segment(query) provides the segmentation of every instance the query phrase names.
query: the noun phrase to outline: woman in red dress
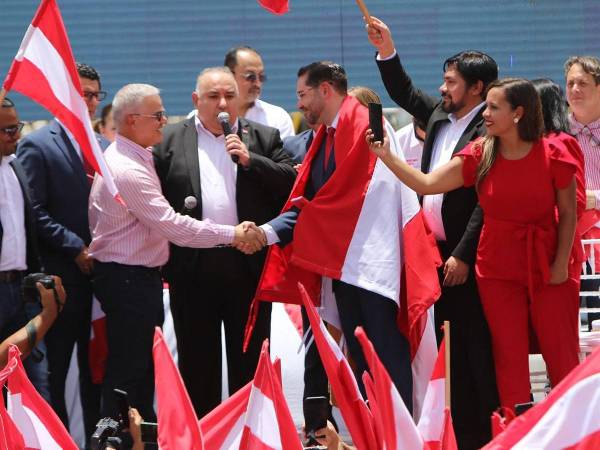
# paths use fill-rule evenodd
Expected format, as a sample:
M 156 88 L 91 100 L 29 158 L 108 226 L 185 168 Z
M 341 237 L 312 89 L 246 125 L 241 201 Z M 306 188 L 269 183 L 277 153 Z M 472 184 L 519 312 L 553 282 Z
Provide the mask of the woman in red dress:
M 576 190 L 574 176 L 577 164 L 559 140 L 543 138 L 543 121 L 540 100 L 531 82 L 523 79 L 504 79 L 490 84 L 483 116 L 487 130 L 486 136 L 468 145 L 447 164 L 428 174 L 420 172 L 397 158 L 390 152 L 387 137 L 382 142 L 374 142 L 369 129 L 366 137 L 371 149 L 405 184 L 421 194 L 434 194 L 446 192 L 462 186 L 476 186 L 484 216 L 476 263 L 476 273 L 482 304 L 491 333 L 498 389 L 502 406 L 513 408 L 515 404 L 530 401 L 529 365 L 529 328 L 533 329 L 548 368 L 549 377 L 554 387 L 578 364 L 578 288 L 577 277 L 580 267 L 571 254 L 576 224 Z

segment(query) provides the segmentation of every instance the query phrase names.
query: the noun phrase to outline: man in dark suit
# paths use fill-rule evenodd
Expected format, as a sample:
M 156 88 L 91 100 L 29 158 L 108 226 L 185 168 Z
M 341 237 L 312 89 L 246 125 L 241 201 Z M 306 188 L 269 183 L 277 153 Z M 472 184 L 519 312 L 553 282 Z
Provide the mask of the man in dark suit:
M 296 135 L 287 137 L 283 139 L 283 149 L 292 159 L 295 164 L 301 164 L 313 140 L 315 131 L 313 127 L 319 127 L 314 125 L 312 126 L 309 123 L 309 129 L 306 130 Z
M 23 303 L 21 292 L 21 280 L 26 273 L 39 272 L 41 268 L 37 246 L 36 215 L 32 207 L 27 180 L 22 167 L 14 155 L 23 125 L 19 120 L 14 103 L 10 99 L 4 98 L 0 107 L 0 342 L 26 324 L 30 319 L 41 311 L 40 305 Z M 38 359 L 45 351 L 45 344 L 41 341 L 38 345 L 37 362 L 35 357 L 25 359 L 24 365 L 30 379 L 41 395 L 48 400 L 50 395 L 48 387 L 47 361 L 45 357 Z
M 90 234 L 88 218 L 88 198 L 94 170 L 86 167 L 76 141 L 58 121 L 53 120 L 46 126 L 26 136 L 19 144 L 17 153 L 26 173 L 32 190 L 34 206 L 40 216 L 41 224 L 39 234 L 40 254 L 46 270 L 61 277 L 69 300 L 64 310 L 46 337 L 50 375 L 51 404 L 64 424 L 68 426 L 68 417 L 65 401 L 65 383 L 73 347 L 77 343 L 80 389 L 86 437 L 91 435 L 99 418 L 100 386 L 92 384 L 88 358 L 92 297 L 91 273 L 92 261 L 88 253 Z M 94 117 L 98 104 L 107 94 L 101 90 L 99 74 L 91 67 L 84 64 L 76 64 L 90 118 Z M 98 136 L 100 147 L 105 148 L 108 142 Z
M 217 223 L 235 225 L 244 220 L 262 224 L 277 215 L 290 191 L 296 175 L 290 158 L 284 153 L 278 130 L 237 117 L 238 89 L 232 73 L 225 67 L 205 69 L 199 76 L 192 97 L 197 109 L 197 116 L 165 128 L 163 142 L 154 149 L 155 162 L 164 195 L 176 211 L 183 211 L 198 219 L 210 219 Z M 253 377 L 263 339 L 269 336 L 271 307 L 261 307 L 258 329 L 247 352 L 242 352 L 243 336 L 246 320 L 265 258 L 264 250 L 247 257 L 233 248 L 222 248 L 195 250 L 172 245 L 170 259 L 164 272 L 170 286 L 171 306 L 178 346 L 179 367 L 198 416 L 203 416 L 221 402 L 221 321 L 224 325 L 227 354 L 229 393 L 235 392 Z M 221 112 L 229 113 L 232 133 L 226 136 L 216 116 Z M 192 195 L 197 204 L 185 207 L 184 200 Z
M 482 215 L 474 188 L 460 188 L 446 194 L 427 196 L 422 199 L 423 209 L 429 225 L 436 236 L 444 264 L 439 273 L 443 293 L 435 305 L 436 332 L 441 340 L 441 325 L 445 319 L 450 321 L 452 332 L 451 372 L 452 384 L 452 414 L 459 447 L 463 449 L 479 448 L 490 439 L 490 415 L 498 405 L 489 332 L 479 298 L 474 275 L 475 256 L 482 224 Z M 440 87 L 441 99 L 429 96 L 415 87 L 400 62 L 388 27 L 376 17 L 368 27 L 369 39 L 378 51 L 376 59 L 387 92 L 396 103 L 418 119 L 427 124 L 421 167 L 426 173 L 447 162 L 470 141 L 485 134 L 482 112 L 484 108 L 483 101 L 487 85 L 497 78 L 498 70 L 496 62 L 486 54 L 475 51 L 462 52 L 446 60 L 444 64 L 444 80 Z

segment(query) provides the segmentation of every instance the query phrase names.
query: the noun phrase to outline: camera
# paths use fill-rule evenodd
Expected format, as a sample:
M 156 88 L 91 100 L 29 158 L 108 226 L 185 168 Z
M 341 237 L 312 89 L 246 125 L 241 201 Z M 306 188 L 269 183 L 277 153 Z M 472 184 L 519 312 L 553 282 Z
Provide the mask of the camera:
M 120 449 L 120 439 L 116 438 L 121 429 L 120 423 L 109 417 L 102 418 L 97 424 L 96 429 L 91 438 L 91 448 L 94 450 L 104 450 L 109 445 L 114 449 L 116 443 Z M 116 442 L 114 438 L 118 440 Z
M 330 408 L 329 401 L 326 397 L 322 396 L 316 397 L 308 397 L 303 400 L 303 411 L 305 419 L 305 432 L 307 440 L 304 447 L 304 450 L 326 450 L 326 447 L 320 445 L 316 438 L 316 431 L 326 427 Z
M 32 303 L 39 302 L 40 298 L 36 283 L 39 282 L 47 289 L 55 289 L 55 284 L 54 279 L 52 276 L 42 273 L 33 273 L 28 275 L 23 278 L 21 287 L 23 302 L 28 303 Z

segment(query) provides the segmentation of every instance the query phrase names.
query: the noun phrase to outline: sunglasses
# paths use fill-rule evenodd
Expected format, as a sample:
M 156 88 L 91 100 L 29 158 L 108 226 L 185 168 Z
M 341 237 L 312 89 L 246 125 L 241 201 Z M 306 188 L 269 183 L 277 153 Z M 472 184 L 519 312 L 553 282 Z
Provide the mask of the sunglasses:
M 262 83 L 266 82 L 268 77 L 264 74 L 257 74 L 253 72 L 248 72 L 241 75 L 244 80 L 252 83 L 257 81 L 258 79 Z
M 107 95 L 108 94 L 104 91 L 90 92 L 92 91 L 84 91 L 83 93 L 83 97 L 89 101 L 90 101 L 94 98 L 95 98 L 99 101 L 101 101 L 105 99 Z
M 160 122 L 164 119 L 168 119 L 168 115 L 167 115 L 166 111 L 158 111 L 158 112 L 151 114 L 132 113 L 131 115 L 139 116 L 144 117 L 148 117 L 153 118 Z
M 9 136 L 12 137 L 21 132 L 25 124 L 23 122 L 19 122 L 15 125 L 13 125 L 9 127 L 1 128 L 0 127 L 0 132 Z

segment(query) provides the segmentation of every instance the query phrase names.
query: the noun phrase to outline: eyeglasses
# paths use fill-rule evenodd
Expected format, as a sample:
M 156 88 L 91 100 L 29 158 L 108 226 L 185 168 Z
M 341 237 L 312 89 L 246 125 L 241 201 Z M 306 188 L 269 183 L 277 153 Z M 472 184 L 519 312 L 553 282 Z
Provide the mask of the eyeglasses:
M 12 137 L 19 133 L 23 128 L 25 124 L 23 122 L 19 122 L 15 125 L 13 125 L 9 127 L 1 128 L 0 127 L 0 132 L 9 136 Z
M 163 119 L 167 120 L 168 118 L 166 111 L 158 111 L 158 112 L 151 114 L 132 113 L 131 115 L 154 118 L 155 119 L 160 123 Z
M 307 92 L 307 91 L 315 89 L 314 87 L 307 87 L 306 89 L 302 91 L 298 91 L 296 95 L 298 100 L 300 100 L 304 97 Z
M 244 80 L 250 82 L 254 83 L 259 79 L 261 83 L 265 83 L 267 81 L 267 77 L 264 73 L 259 74 L 252 72 L 248 72 L 241 75 Z
M 104 100 L 108 94 L 104 91 L 99 91 L 95 92 L 89 91 L 83 91 L 83 96 L 86 100 L 90 101 L 94 98 L 99 101 L 99 102 Z

